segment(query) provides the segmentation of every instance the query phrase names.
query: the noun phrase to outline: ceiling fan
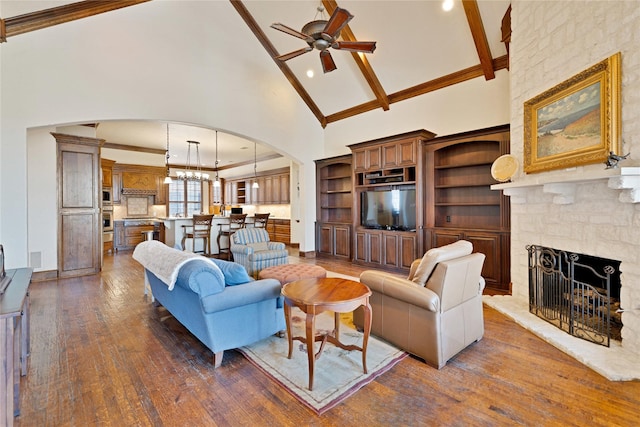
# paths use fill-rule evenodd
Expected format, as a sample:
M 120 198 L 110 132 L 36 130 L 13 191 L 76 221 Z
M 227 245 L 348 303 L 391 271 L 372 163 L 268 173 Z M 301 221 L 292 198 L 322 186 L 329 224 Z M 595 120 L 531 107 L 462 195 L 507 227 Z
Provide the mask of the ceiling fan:
M 337 50 L 342 50 L 354 52 L 362 52 L 373 53 L 376 47 L 376 42 L 366 41 L 337 41 L 341 31 L 354 16 L 350 14 L 347 10 L 337 7 L 328 21 L 324 20 L 315 20 L 305 24 L 300 32 L 280 23 L 274 23 L 270 27 L 306 41 L 309 46 L 283 55 L 277 56 L 275 59 L 286 61 L 313 50 L 315 48 L 320 51 L 320 58 L 324 73 L 331 72 L 337 68 L 328 49 L 330 47 Z M 319 7 L 318 11 L 323 12 L 325 8 Z

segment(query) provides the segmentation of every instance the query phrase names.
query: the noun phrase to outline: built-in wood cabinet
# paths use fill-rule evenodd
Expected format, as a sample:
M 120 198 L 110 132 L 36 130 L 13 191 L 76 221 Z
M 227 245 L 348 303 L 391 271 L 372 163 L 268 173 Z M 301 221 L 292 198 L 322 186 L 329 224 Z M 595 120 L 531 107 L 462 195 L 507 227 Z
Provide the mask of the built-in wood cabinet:
M 509 125 L 432 139 L 424 145 L 425 164 L 427 172 L 424 183 L 426 193 L 425 216 L 425 249 L 441 246 L 463 238 L 474 244 L 474 251 L 484 253 L 486 257 L 482 274 L 486 281 L 488 288 L 507 293 L 510 288 L 510 200 L 499 191 L 490 190 L 491 185 L 496 183 L 491 174 L 491 165 L 499 156 L 509 151 Z
M 288 167 L 276 170 L 267 171 L 260 175 L 235 179 L 226 180 L 225 185 L 224 200 L 226 204 L 249 204 L 254 205 L 277 204 L 290 204 L 290 176 Z M 253 186 L 254 182 L 258 182 L 258 189 Z
M 142 223 L 135 221 L 115 221 L 114 228 L 114 246 L 116 250 L 132 250 L 140 243 L 146 239 L 146 232 L 152 231 L 154 240 L 165 241 L 165 236 L 164 223 L 157 221 L 150 223 Z
M 351 260 L 352 249 L 353 195 L 351 154 L 316 161 L 316 185 L 317 189 L 316 214 L 316 251 L 318 255 L 333 256 Z
M 99 273 L 101 267 L 102 225 L 100 214 L 102 196 L 101 187 L 100 147 L 105 140 L 56 133 L 52 133 L 57 143 L 57 152 L 58 246 L 57 250 L 58 260 L 58 277 L 69 277 L 86 275 Z
M 422 180 L 424 170 L 423 159 L 421 155 L 422 144 L 436 136 L 431 132 L 422 130 L 351 145 L 353 164 L 352 225 L 354 232 L 353 245 L 354 251 L 353 262 L 391 270 L 408 271 L 412 262 L 423 255 L 423 235 L 421 231 L 424 225 L 423 205 L 424 191 Z M 371 201 L 371 208 L 388 213 L 388 222 L 384 224 L 371 217 L 377 215 L 369 210 L 367 218 L 363 215 L 363 202 L 381 197 L 380 205 Z M 411 195 L 401 207 L 398 201 L 402 193 Z M 382 203 L 382 193 L 388 194 L 390 199 Z M 406 217 L 406 221 L 398 221 L 398 217 Z
M 112 188 L 113 182 L 112 176 L 113 172 L 113 166 L 115 161 L 107 159 L 101 159 L 102 188 Z
M 291 228 L 289 219 L 270 218 L 267 224 L 267 228 L 266 229 L 269 234 L 271 242 L 281 242 L 287 244 L 287 245 L 291 243 Z

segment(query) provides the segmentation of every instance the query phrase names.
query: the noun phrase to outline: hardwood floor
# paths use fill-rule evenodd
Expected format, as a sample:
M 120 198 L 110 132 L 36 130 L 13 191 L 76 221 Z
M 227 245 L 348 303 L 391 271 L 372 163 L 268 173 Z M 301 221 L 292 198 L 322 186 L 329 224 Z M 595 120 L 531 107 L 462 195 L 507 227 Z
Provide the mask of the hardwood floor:
M 143 274 L 141 266 L 131 258 L 131 251 L 105 256 L 106 264 L 101 275 L 33 283 L 31 287 L 31 353 L 28 375 L 21 380 L 21 415 L 14 420 L 17 426 L 188 426 L 282 425 L 286 426 L 363 425 L 452 425 L 456 426 L 535 425 L 563 425 L 628 426 L 637 425 L 640 412 L 640 382 L 611 382 L 525 330 L 494 310 L 485 307 L 485 337 L 455 357 L 441 370 L 431 368 L 418 359 L 409 357 L 324 415 L 317 416 L 262 373 L 236 351 L 226 351 L 221 368 L 213 370 L 212 354 L 164 310 L 153 306 L 143 295 Z M 301 258 L 291 261 L 316 263 L 334 271 L 357 276 L 361 270 L 351 265 L 329 260 Z M 321 358 L 316 369 L 321 369 Z

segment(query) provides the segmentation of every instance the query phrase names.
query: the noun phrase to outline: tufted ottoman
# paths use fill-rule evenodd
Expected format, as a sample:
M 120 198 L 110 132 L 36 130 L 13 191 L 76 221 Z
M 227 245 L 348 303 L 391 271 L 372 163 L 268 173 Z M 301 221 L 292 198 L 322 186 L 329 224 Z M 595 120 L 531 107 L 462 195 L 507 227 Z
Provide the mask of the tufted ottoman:
M 260 271 L 258 277 L 260 279 L 265 279 L 270 278 L 277 279 L 282 285 L 296 280 L 308 278 L 322 278 L 326 277 L 326 270 L 320 266 L 305 264 L 285 264 L 268 267 Z

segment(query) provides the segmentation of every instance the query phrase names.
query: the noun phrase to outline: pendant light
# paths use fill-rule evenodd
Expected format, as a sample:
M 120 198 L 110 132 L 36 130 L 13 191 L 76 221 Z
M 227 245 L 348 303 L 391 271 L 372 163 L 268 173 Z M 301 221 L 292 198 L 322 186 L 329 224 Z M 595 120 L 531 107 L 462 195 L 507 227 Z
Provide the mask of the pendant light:
M 172 180 L 170 176 L 169 159 L 170 159 L 169 144 L 169 124 L 168 122 L 166 126 L 167 128 L 167 139 L 166 160 L 166 176 L 164 180 L 164 184 L 171 184 Z
M 256 148 L 256 144 L 254 141 L 254 181 L 252 185 L 252 188 L 257 189 L 259 188 L 259 185 L 257 179 L 257 161 Z
M 218 171 L 218 166 L 219 162 L 218 157 L 218 132 L 216 129 L 215 136 L 216 134 L 215 145 L 215 173 L 216 171 L 215 179 L 213 183 L 214 188 L 219 188 L 220 186 L 219 176 Z
M 180 172 L 180 170 L 177 174 L 179 179 L 183 180 L 194 181 L 209 181 L 209 175 L 205 173 L 202 173 L 199 152 L 199 148 L 200 142 L 191 140 L 187 140 L 188 146 L 186 169 L 186 171 Z M 191 156 L 191 151 L 192 147 L 195 147 L 196 161 L 195 165 L 193 165 L 194 169 L 192 171 Z

